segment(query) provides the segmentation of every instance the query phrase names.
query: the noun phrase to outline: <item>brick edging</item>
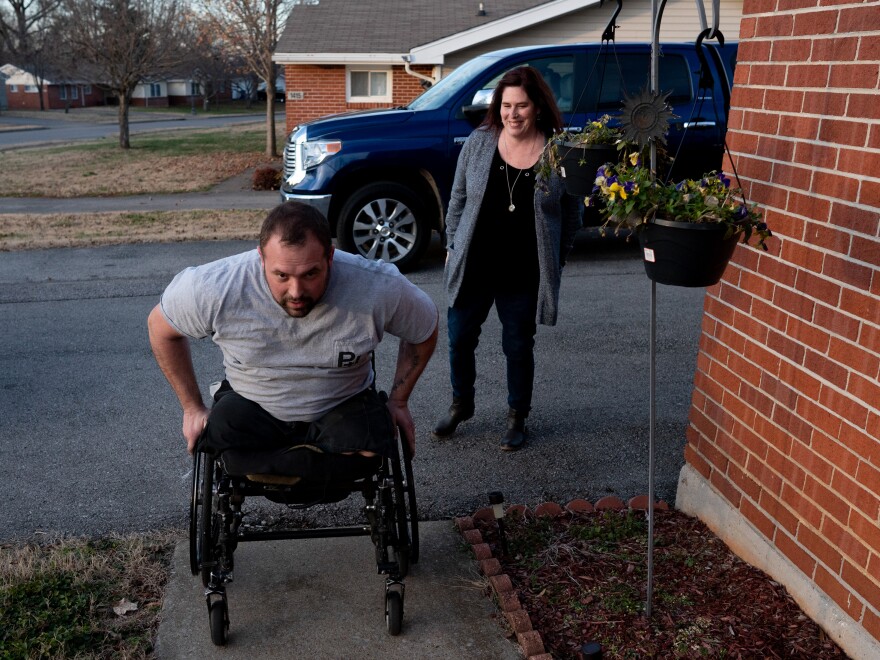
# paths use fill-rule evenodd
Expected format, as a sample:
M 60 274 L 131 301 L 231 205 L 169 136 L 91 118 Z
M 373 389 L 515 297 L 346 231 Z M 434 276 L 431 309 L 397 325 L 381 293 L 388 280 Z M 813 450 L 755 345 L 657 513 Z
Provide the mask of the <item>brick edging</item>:
M 470 546 L 481 573 L 487 577 L 507 622 L 513 631 L 524 655 L 529 660 L 552 660 L 552 656 L 546 652 L 541 634 L 534 629 L 528 612 L 522 607 L 509 576 L 502 572 L 500 561 L 492 555 L 491 546 L 485 542 L 480 531 L 475 528 L 474 520 L 495 521 L 492 507 L 478 509 L 472 516 L 454 518 L 455 527 Z M 631 498 L 626 504 L 619 498 L 612 496 L 603 497 L 594 504 L 582 499 L 576 499 L 567 503 L 564 507 L 552 502 L 544 502 L 535 507 L 534 513 L 524 505 L 514 505 L 506 507 L 505 516 L 515 511 L 523 515 L 558 517 L 568 514 L 587 513 L 602 510 L 646 510 L 648 505 L 647 494 Z M 655 510 L 669 510 L 668 503 L 659 500 L 655 505 Z

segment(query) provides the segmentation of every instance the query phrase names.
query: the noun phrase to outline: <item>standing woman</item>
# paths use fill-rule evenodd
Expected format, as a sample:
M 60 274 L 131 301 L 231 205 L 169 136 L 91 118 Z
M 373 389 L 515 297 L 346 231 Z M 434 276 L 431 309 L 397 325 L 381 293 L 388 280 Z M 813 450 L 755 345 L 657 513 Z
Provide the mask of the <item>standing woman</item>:
M 435 438 L 451 437 L 460 423 L 474 415 L 476 368 L 475 352 L 483 324 L 494 302 L 502 328 L 502 346 L 507 365 L 508 404 L 507 431 L 501 439 L 502 450 L 516 451 L 527 441 L 526 419 L 530 411 L 534 377 L 534 340 L 537 324 L 556 324 L 561 271 L 579 225 L 582 199 L 566 194 L 562 181 L 554 174 L 541 181 L 536 168 L 548 136 L 562 128 L 562 119 L 550 89 L 536 69 L 521 66 L 506 73 L 497 84 L 487 116 L 467 140 L 459 157 L 446 222 L 447 257 L 444 277 L 447 289 L 449 354 L 453 400 L 448 413 L 433 429 Z

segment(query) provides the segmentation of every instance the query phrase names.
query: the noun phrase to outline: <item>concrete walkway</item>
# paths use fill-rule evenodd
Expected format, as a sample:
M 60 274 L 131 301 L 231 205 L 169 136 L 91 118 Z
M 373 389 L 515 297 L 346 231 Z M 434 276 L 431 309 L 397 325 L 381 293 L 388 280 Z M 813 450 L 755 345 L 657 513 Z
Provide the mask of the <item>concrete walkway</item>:
M 381 658 L 385 660 L 480 658 L 514 660 L 522 657 L 518 646 L 505 638 L 505 629 L 497 622 L 494 605 L 483 592 L 484 579 L 477 572 L 474 560 L 468 555 L 450 521 L 419 523 L 421 557 L 406 580 L 403 629 L 398 637 L 388 635 L 384 619 L 384 577 L 377 574 L 373 546 L 368 537 L 241 543 L 235 554 L 235 581 L 227 587 L 230 623 L 228 646 L 224 648 L 212 646 L 202 583 L 189 569 L 188 543 L 181 543 L 175 551 L 173 573 L 167 588 L 155 654 L 161 660 L 220 658 L 231 660 L 298 658 L 321 659 Z

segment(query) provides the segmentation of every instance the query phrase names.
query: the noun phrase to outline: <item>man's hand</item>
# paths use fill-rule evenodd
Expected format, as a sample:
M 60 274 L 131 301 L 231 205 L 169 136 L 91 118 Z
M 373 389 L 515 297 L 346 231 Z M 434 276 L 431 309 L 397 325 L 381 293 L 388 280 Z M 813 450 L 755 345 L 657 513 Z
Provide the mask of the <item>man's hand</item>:
M 411 457 L 415 457 L 415 429 L 414 422 L 406 401 L 397 401 L 389 398 L 387 404 L 396 432 L 402 434 L 402 438 L 409 446 Z
M 196 444 L 200 436 L 208 421 L 209 409 L 203 406 L 201 408 L 185 411 L 183 417 L 183 434 L 186 439 L 188 453 L 192 456 Z
M 415 427 L 407 402 L 416 383 L 426 366 L 434 350 L 438 334 L 438 324 L 435 324 L 432 334 L 425 341 L 418 344 L 411 344 L 401 339 L 399 346 L 397 363 L 394 378 L 387 405 L 392 417 L 393 422 L 398 432 L 402 433 L 411 451 L 411 455 L 415 457 Z
M 151 312 L 148 318 L 148 328 L 151 347 L 160 368 L 175 392 L 184 412 L 183 433 L 186 440 L 189 453 L 192 454 L 197 440 L 207 420 L 208 410 L 204 405 L 192 363 L 188 339 L 175 330 L 165 319 L 158 304 Z

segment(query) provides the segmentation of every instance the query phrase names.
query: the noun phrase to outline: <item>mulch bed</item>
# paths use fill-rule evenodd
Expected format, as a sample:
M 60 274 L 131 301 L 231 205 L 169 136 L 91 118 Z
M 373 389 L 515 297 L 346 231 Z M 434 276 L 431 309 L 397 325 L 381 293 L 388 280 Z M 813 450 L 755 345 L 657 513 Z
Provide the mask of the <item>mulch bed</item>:
M 508 512 L 503 521 L 504 535 L 491 517 L 474 515 L 473 524 L 500 564 L 501 577 L 508 576 L 515 595 L 543 643 L 543 650 L 555 658 L 577 658 L 584 642 L 599 642 L 605 658 L 841 658 L 847 657 L 797 605 L 784 587 L 734 555 L 701 521 L 674 510 L 655 510 L 652 615 L 649 621 L 645 615 L 647 580 L 647 513 L 625 509 L 573 513 L 566 511 L 555 517 Z M 517 634 L 521 646 L 526 638 Z M 524 649 L 528 657 L 535 650 Z

